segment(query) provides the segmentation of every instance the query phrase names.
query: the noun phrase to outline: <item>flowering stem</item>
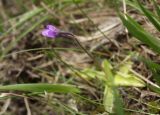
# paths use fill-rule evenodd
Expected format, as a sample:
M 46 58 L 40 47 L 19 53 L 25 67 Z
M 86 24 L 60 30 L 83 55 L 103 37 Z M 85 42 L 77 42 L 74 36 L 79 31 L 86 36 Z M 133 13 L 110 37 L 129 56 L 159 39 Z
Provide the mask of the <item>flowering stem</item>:
M 73 39 L 79 46 L 82 50 L 84 50 L 85 53 L 94 61 L 95 65 L 101 68 L 101 67 L 93 55 L 84 48 L 78 40 L 75 35 L 71 33 L 61 32 L 60 35 L 60 37 L 63 37 Z
M 99 67 L 100 69 L 101 67 L 98 62 L 93 55 L 84 48 L 75 36 L 74 35 L 74 40 L 75 40 L 82 50 L 84 50 L 84 53 L 85 51 L 87 55 L 91 58 L 92 58 L 93 62 L 94 60 L 95 65 Z

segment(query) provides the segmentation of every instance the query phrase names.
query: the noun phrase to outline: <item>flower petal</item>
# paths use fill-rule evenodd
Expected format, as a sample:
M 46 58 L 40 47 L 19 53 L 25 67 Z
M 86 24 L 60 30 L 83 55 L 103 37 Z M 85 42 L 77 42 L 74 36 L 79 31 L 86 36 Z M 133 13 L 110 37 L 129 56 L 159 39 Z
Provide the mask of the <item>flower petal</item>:
M 55 32 L 59 32 L 59 28 L 58 30 L 55 26 L 51 25 L 47 25 L 47 27 L 46 28 L 50 30 Z
M 48 29 L 44 29 L 42 32 L 42 34 L 43 36 L 51 38 L 55 38 L 57 35 L 58 34 Z

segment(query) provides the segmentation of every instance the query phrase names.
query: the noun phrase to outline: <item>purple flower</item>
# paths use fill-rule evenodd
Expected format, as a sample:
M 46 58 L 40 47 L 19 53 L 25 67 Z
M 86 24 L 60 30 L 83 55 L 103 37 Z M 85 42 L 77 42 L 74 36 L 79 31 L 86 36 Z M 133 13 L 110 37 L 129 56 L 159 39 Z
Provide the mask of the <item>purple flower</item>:
M 54 26 L 52 25 L 47 25 L 45 29 L 42 31 L 42 35 L 49 38 L 56 38 L 59 34 L 60 32 L 61 31 Z

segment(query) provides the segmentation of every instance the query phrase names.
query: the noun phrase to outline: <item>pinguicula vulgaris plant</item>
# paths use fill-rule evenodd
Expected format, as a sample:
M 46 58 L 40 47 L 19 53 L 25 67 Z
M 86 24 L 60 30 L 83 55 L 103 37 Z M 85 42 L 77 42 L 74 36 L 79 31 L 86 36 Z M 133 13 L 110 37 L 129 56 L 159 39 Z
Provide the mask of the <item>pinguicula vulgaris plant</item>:
M 107 60 L 105 60 L 102 62 L 102 66 L 99 67 L 102 69 L 101 71 L 91 68 L 86 71 L 86 68 L 83 69 L 85 70 L 80 71 L 76 71 L 76 73 L 82 77 L 87 76 L 83 79 L 86 79 L 95 78 L 95 76 L 99 77 L 99 80 L 104 82 L 103 83 L 102 85 L 106 88 L 104 88 L 104 97 L 103 102 L 105 110 L 109 112 L 109 113 L 113 113 L 114 112 L 120 114 L 118 115 L 123 115 L 124 112 L 123 111 L 122 106 L 117 87 L 120 86 L 130 86 L 143 87 L 145 86 L 144 82 L 140 79 L 139 79 L 134 75 L 129 72 L 129 70 L 131 66 L 131 64 L 128 64 L 128 63 L 121 67 L 119 71 L 117 71 L 117 73 L 112 72 L 112 68 L 110 64 Z M 45 37 L 54 39 L 55 38 L 61 37 L 66 38 L 74 39 L 79 46 L 96 62 L 98 61 L 85 49 L 77 39 L 75 35 L 71 33 L 61 31 L 54 26 L 52 25 L 47 25 L 45 29 L 43 30 L 42 31 L 42 35 Z M 100 73 L 102 74 L 99 74 Z

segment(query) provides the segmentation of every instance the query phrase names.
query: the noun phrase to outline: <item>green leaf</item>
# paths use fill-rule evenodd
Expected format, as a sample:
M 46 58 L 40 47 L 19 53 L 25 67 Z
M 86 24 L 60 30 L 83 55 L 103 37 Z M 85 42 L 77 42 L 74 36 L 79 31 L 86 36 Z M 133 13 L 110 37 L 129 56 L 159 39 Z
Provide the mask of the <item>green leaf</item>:
M 55 84 L 39 83 L 35 83 L 31 84 L 20 84 L 10 85 L 0 86 L 0 91 L 19 91 L 34 92 L 49 92 L 64 93 L 79 93 L 80 91 L 79 89 L 74 86 L 70 85 Z
M 133 19 L 129 16 L 124 14 L 119 13 L 119 15 L 123 23 L 127 28 L 132 35 L 141 41 L 149 46 L 155 51 L 159 53 L 160 53 L 160 47 L 159 43 L 160 45 L 160 41 L 159 39 L 154 37 L 146 31 Z
M 85 69 L 81 71 L 77 71 L 79 75 L 80 73 L 81 77 L 85 78 L 83 79 L 91 80 L 97 78 L 100 80 L 106 81 L 105 80 L 105 76 L 104 78 L 105 74 L 103 71 L 98 71 L 93 68 L 85 68 Z
M 113 107 L 114 109 L 115 114 L 122 115 L 124 115 L 124 113 L 122 105 L 123 105 L 122 103 L 121 96 L 119 94 L 118 88 L 115 86 L 114 81 L 114 77 L 112 71 L 112 67 L 110 63 L 106 60 L 104 60 L 102 64 L 103 70 L 105 74 L 106 81 L 104 95 L 104 100 L 103 98 L 104 106 L 106 111 L 110 111 L 113 112 L 112 109 Z
M 136 76 L 132 74 L 126 74 L 118 72 L 115 76 L 114 83 L 116 86 L 128 86 L 141 87 L 145 87 L 145 83 L 140 79 Z
M 142 12 L 139 6 L 138 7 L 138 3 L 134 0 L 133 1 L 129 0 L 125 0 L 126 4 L 132 7 L 141 12 Z M 120 1 L 123 2 L 123 0 Z
M 160 8 L 156 2 L 157 1 L 153 0 L 154 6 L 155 6 L 157 15 L 156 15 L 150 11 L 141 4 L 139 0 L 135 0 L 131 1 L 130 0 L 126 0 L 126 4 L 136 9 L 145 15 L 151 22 L 156 28 L 156 29 L 160 31 L 160 19 L 159 21 L 160 13 Z
M 152 24 L 156 27 L 159 32 L 160 30 L 160 20 L 151 12 L 142 5 L 141 4 L 139 0 L 138 0 L 138 4 L 146 17 L 149 19 Z
M 113 88 L 111 88 L 107 85 L 105 85 L 104 94 L 103 102 L 105 110 L 110 113 L 113 113 L 114 103 L 115 99 L 114 98 L 114 93 L 112 89 Z
M 144 80 L 142 80 L 135 75 L 130 72 L 130 71 L 132 67 L 132 63 L 130 62 L 126 62 L 126 63 L 122 65 L 119 69 L 120 70 L 116 72 L 114 80 L 114 84 L 117 86 L 130 86 L 141 87 L 145 87 L 145 83 L 142 81 Z
M 160 6 L 155 2 L 157 1 L 153 0 L 154 5 L 156 9 L 156 12 L 159 18 L 160 18 Z
M 156 87 L 152 85 L 148 85 L 149 88 L 156 93 L 160 94 L 160 88 Z
M 104 76 L 107 81 L 110 85 L 113 85 L 114 77 L 112 73 L 112 67 L 110 63 L 106 60 L 104 60 L 102 64 L 103 70 L 105 74 L 105 76 Z

